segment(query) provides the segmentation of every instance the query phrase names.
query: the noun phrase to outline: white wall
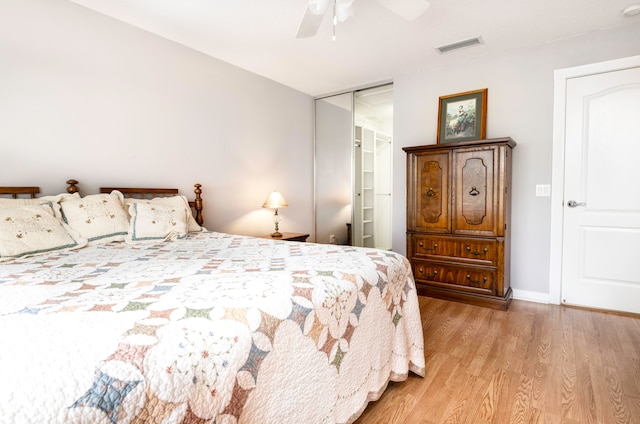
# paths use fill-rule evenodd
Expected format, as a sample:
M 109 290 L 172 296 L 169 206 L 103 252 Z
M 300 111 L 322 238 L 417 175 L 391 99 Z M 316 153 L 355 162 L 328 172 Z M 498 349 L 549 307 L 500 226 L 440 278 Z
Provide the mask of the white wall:
M 488 87 L 487 138 L 510 136 L 518 143 L 513 153 L 511 281 L 515 297 L 546 301 L 549 291 L 550 197 L 535 197 L 535 184 L 551 184 L 553 101 L 553 71 L 557 69 L 640 54 L 640 25 L 636 24 L 620 28 L 590 33 L 525 51 L 477 62 L 467 66 L 395 77 L 394 84 L 394 199 L 393 250 L 406 254 L 405 232 L 406 228 L 406 156 L 401 147 L 436 143 L 438 100 L 440 96 Z M 561 186 L 551 190 L 562 190 Z
M 46 194 L 64 191 L 67 178 L 79 179 L 82 193 L 95 193 L 99 186 L 177 187 L 190 194 L 194 183 L 202 184 L 205 203 L 205 224 L 209 229 L 242 234 L 267 234 L 273 231 L 272 211 L 260 208 L 269 191 L 278 189 L 291 206 L 281 210 L 283 231 L 313 232 L 313 99 L 307 95 L 64 0 L 3 0 L 0 4 L 0 185 L 37 185 Z

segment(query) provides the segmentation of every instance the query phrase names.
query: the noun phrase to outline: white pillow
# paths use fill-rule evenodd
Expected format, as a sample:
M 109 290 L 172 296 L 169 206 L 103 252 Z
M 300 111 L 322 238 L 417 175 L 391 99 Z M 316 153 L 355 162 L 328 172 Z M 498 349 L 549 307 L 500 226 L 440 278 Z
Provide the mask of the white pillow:
M 108 194 L 101 194 L 89 195 L 76 200 L 66 201 L 61 203 L 63 219 L 70 227 L 91 243 L 105 243 L 113 241 L 123 241 L 128 231 L 129 223 L 127 213 L 124 208 L 123 195 L 118 190 Z
M 59 250 L 75 249 L 85 246 L 87 242 L 70 229 L 53 215 L 52 202 L 41 205 L 28 205 L 11 209 L 0 209 L 0 261 L 31 255 L 41 254 Z
M 187 214 L 188 224 L 188 232 L 199 232 L 204 230 L 195 220 L 188 202 L 185 196 L 177 195 L 178 196 L 160 197 L 149 199 L 125 198 L 125 204 L 130 205 L 136 203 L 158 204 L 159 205 L 184 208 Z
M 125 240 L 128 243 L 148 243 L 161 241 L 182 239 L 186 238 L 188 234 L 187 215 L 183 207 L 176 207 L 138 202 L 134 202 L 129 205 L 130 223 L 129 230 Z
M 37 198 L 19 198 L 15 199 L 11 198 L 0 198 L 0 209 L 17 208 L 22 206 L 43 204 L 51 202 L 54 209 L 54 214 L 58 219 L 62 220 L 62 216 L 60 210 L 60 208 L 57 204 L 63 201 L 79 199 L 80 195 L 77 193 L 72 194 L 66 193 L 56 195 L 39 197 Z

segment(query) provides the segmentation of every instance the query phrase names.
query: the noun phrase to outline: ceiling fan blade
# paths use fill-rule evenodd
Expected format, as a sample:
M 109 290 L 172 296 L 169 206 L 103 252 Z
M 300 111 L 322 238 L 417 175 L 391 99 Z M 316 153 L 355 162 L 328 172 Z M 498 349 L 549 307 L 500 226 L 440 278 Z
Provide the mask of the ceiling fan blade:
M 312 5 L 308 5 L 305 10 L 302 20 L 299 26 L 296 38 L 306 38 L 311 37 L 316 35 L 321 23 L 324 16 L 324 13 L 319 14 L 315 13 L 311 10 Z
M 414 20 L 424 13 L 429 8 L 430 4 L 428 1 L 422 0 L 377 0 L 378 3 L 389 10 L 403 18 L 410 21 Z

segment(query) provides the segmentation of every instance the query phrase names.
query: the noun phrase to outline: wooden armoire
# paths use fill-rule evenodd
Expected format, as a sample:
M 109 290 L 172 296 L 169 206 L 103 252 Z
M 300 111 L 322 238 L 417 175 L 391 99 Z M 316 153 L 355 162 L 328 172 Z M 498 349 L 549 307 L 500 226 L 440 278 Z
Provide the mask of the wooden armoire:
M 510 197 L 512 150 L 516 144 L 510 137 L 410 147 L 402 148 L 407 154 L 407 256 L 411 263 L 419 294 L 499 309 L 507 310 L 512 298 L 512 291 L 510 285 Z

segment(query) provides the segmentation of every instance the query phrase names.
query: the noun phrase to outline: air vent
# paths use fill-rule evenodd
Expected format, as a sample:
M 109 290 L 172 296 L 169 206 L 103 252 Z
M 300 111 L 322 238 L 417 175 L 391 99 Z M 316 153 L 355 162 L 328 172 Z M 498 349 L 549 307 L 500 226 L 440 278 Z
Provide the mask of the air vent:
M 447 53 L 456 50 L 484 43 L 483 42 L 480 36 L 472 38 L 453 43 L 447 45 L 436 47 L 437 50 L 441 53 Z

